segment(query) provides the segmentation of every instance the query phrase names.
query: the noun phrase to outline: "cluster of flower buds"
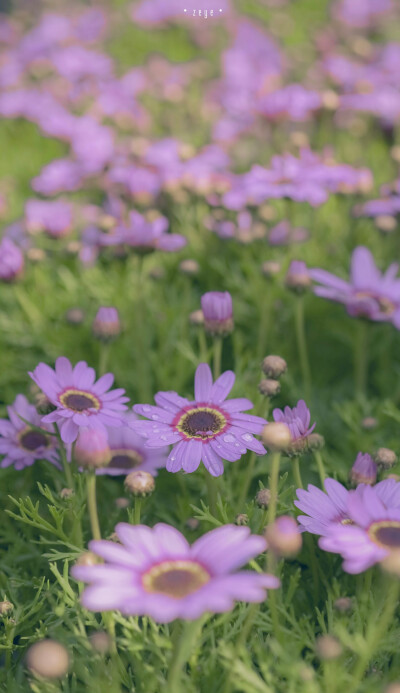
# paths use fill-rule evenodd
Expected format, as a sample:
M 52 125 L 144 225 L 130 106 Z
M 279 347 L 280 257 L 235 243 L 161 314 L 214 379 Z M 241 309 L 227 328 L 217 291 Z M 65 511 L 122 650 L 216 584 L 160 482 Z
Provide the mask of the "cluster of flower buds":
M 262 379 L 259 385 L 259 392 L 266 397 L 271 398 L 279 394 L 281 388 L 280 385 L 279 378 L 287 371 L 287 363 L 283 358 L 277 355 L 270 355 L 265 357 L 262 364 L 262 370 L 266 377 Z

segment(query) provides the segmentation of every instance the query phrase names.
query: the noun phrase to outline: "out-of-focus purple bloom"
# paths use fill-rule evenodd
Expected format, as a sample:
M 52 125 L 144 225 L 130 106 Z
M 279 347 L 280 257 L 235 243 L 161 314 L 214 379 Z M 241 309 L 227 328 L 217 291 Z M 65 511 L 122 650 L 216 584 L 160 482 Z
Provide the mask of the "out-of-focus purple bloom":
M 219 476 L 224 472 L 223 460 L 236 461 L 249 449 L 261 455 L 265 454 L 265 450 L 260 442 L 254 438 L 254 434 L 260 434 L 266 422 L 260 417 L 241 413 L 254 405 L 249 400 L 242 398 L 225 401 L 236 379 L 233 371 L 226 371 L 213 383 L 211 371 L 207 364 L 199 364 L 195 376 L 195 401 L 190 401 L 174 392 L 159 392 L 155 397 L 156 406 L 146 405 L 134 405 L 135 412 L 149 419 L 149 421 L 139 421 L 132 424 L 133 429 L 148 438 L 147 445 L 151 447 L 160 447 L 164 445 L 172 444 L 173 448 L 167 460 L 167 471 L 177 472 L 181 469 L 188 473 L 195 472 L 202 460 L 210 475 Z
M 111 58 L 103 54 L 80 45 L 76 44 L 60 48 L 52 53 L 51 58 L 52 63 L 60 75 L 72 82 L 76 81 L 89 77 L 100 79 L 106 79 L 111 77 L 113 68 Z
M 392 0 L 340 0 L 333 6 L 333 11 L 335 18 L 351 27 L 366 28 L 373 26 L 377 18 L 384 14 L 388 13 L 393 7 Z
M 74 29 L 75 36 L 78 41 L 87 42 L 92 42 L 98 40 L 101 36 L 105 29 L 107 24 L 107 18 L 102 9 L 93 7 L 84 11 L 77 20 Z
M 292 227 L 288 221 L 284 220 L 269 230 L 268 243 L 273 246 L 289 245 L 293 243 L 301 243 L 306 242 L 309 238 L 309 232 L 307 229 L 299 227 Z
M 159 622 L 166 623 L 176 619 L 195 620 L 206 612 L 219 613 L 231 610 L 235 601 L 264 602 L 266 589 L 279 587 L 279 580 L 271 574 L 237 570 L 266 549 L 266 543 L 263 537 L 250 534 L 249 528 L 228 525 L 212 530 L 204 535 L 191 546 L 178 530 L 169 525 L 159 523 L 152 528 L 142 525 L 133 526 L 122 522 L 115 529 L 121 544 L 104 540 L 89 542 L 89 548 L 107 562 L 92 566 L 74 566 L 71 572 L 76 579 L 89 583 L 82 596 L 83 606 L 94 611 L 104 611 L 117 609 L 126 615 L 147 615 Z
M 326 493 L 313 485 L 308 485 L 307 490 L 297 489 L 297 500 L 293 503 L 306 515 L 301 515 L 297 518 L 304 530 L 314 534 L 325 536 L 329 533 L 331 528 L 340 525 L 351 524 L 350 516 L 347 507 L 347 502 L 350 491 L 334 479 L 328 478 L 324 483 Z M 400 507 L 400 484 L 391 478 L 380 482 L 374 486 L 374 490 L 381 501 L 386 507 Z M 361 484 L 353 493 L 360 493 L 365 486 Z
M 366 453 L 359 452 L 350 472 L 350 479 L 353 483 L 358 484 L 362 483 L 371 485 L 376 482 L 378 468 L 370 455 Z
M 349 283 L 322 269 L 310 269 L 310 276 L 321 285 L 314 288 L 315 294 L 324 298 L 344 304 L 349 315 L 353 317 L 363 317 L 375 321 L 386 321 L 391 322 L 400 329 L 400 279 L 396 278 L 398 267 L 397 263 L 392 263 L 383 275 L 376 266 L 371 252 L 366 247 L 359 246 L 353 252 L 351 263 L 351 273 Z
M 201 296 L 201 306 L 204 317 L 204 323 L 206 331 L 214 335 L 226 335 L 233 331 L 233 313 L 232 298 L 229 292 L 207 292 Z
M 55 423 L 59 426 L 62 439 L 65 443 L 71 443 L 75 441 L 81 427 L 105 430 L 107 426 L 122 426 L 122 421 L 121 413 L 127 408 L 125 404 L 128 400 L 124 395 L 124 389 L 109 390 L 113 383 L 115 377 L 110 373 L 106 373 L 95 383 L 95 371 L 83 361 L 78 362 L 74 368 L 66 357 L 59 357 L 56 361 L 54 370 L 44 363 L 40 363 L 29 375 L 57 409 L 41 419 L 45 423 Z
M 8 237 L 4 237 L 0 242 L 0 281 L 10 282 L 18 278 L 22 273 L 24 269 L 24 257 L 19 247 Z
M 309 119 L 314 112 L 321 108 L 322 104 L 322 99 L 319 93 L 313 90 L 307 89 L 300 84 L 291 84 L 268 94 L 260 100 L 257 106 L 257 110 L 266 117 L 273 120 L 289 119 L 293 121 L 304 121 Z
M 79 430 L 78 436 L 75 442 L 74 453 L 74 458 L 79 465 L 86 469 L 96 469 L 101 468 L 108 464 L 111 458 L 111 454 L 108 442 L 108 436 L 106 430 L 81 427 Z
M 51 162 L 44 167 L 39 174 L 32 181 L 32 187 L 35 191 L 44 195 L 53 195 L 62 192 L 69 192 L 77 190 L 81 187 L 82 181 L 84 177 L 82 166 L 76 162 L 68 159 L 59 159 Z
M 154 250 L 161 250 L 169 252 L 174 252 L 179 250 L 186 245 L 186 241 L 185 237 L 179 234 L 171 234 L 167 233 L 168 225 L 168 221 L 165 217 L 161 216 L 152 221 L 147 221 L 144 216 L 135 211 L 131 211 L 129 215 L 129 226 L 121 225 L 117 226 L 113 234 L 108 234 L 104 240 L 104 245 L 126 245 L 132 247 L 138 252 L 150 252 Z
M 359 574 L 389 556 L 392 551 L 398 552 L 400 547 L 400 507 L 386 504 L 381 500 L 377 491 L 377 486 L 362 486 L 359 491 L 350 491 L 347 498 L 347 511 L 350 522 L 344 525 L 340 524 L 331 527 L 328 534 L 320 538 L 319 545 L 323 550 L 339 554 L 344 558 L 343 569 L 352 574 Z
M 54 201 L 30 199 L 26 202 L 25 209 L 25 220 L 28 231 L 32 233 L 43 231 L 54 237 L 62 237 L 70 232 L 72 224 L 72 208 L 69 203 L 59 200 Z
M 400 116 L 400 95 L 397 88 L 388 86 L 365 93 L 342 95 L 340 101 L 340 108 L 352 110 L 369 112 L 379 117 L 383 120 L 389 123 L 396 123 Z
M 313 431 L 316 425 L 316 422 L 310 426 L 311 416 L 310 412 L 304 400 L 299 400 L 294 408 L 287 406 L 282 410 L 276 407 L 273 411 L 273 418 L 275 422 L 280 422 L 284 423 L 289 427 L 293 442 L 306 439 Z
M 114 153 L 114 140 L 112 130 L 107 127 L 99 125 L 93 118 L 86 116 L 79 119 L 73 134 L 71 144 L 73 152 L 84 168 L 85 173 L 91 174 L 100 172 L 103 168 L 111 159 Z
M 165 467 L 169 450 L 168 447 L 154 448 L 147 447 L 145 438 L 134 431 L 128 424 L 139 419 L 132 410 L 123 415 L 123 421 L 124 425 L 119 428 L 108 428 L 108 441 L 111 452 L 111 460 L 107 466 L 98 470 L 97 474 L 116 476 L 121 475 L 126 475 L 133 471 L 145 471 L 156 477 L 159 469 Z
M 13 404 L 7 408 L 9 419 L 0 419 L 0 455 L 4 455 L 0 467 L 7 467 L 13 464 L 17 471 L 31 465 L 38 459 L 45 459 L 59 467 L 54 436 L 46 435 L 46 430 L 52 430 L 49 426 L 41 424 L 41 417 L 37 412 L 34 406 L 30 404 L 24 395 L 20 394 L 16 398 Z M 32 427 L 41 427 L 43 431 L 39 431 Z M 29 423 L 33 424 L 31 428 Z

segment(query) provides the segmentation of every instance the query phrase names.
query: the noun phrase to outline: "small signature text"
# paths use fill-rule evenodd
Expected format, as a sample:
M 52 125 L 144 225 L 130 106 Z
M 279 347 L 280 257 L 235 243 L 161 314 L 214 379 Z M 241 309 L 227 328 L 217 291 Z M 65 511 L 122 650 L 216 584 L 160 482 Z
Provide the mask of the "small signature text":
M 218 16 L 221 12 L 222 14 L 222 9 L 217 10 L 211 9 L 194 9 L 192 10 L 184 9 L 184 13 L 189 16 L 190 15 L 194 17 L 201 17 L 205 19 L 207 19 L 210 17 Z

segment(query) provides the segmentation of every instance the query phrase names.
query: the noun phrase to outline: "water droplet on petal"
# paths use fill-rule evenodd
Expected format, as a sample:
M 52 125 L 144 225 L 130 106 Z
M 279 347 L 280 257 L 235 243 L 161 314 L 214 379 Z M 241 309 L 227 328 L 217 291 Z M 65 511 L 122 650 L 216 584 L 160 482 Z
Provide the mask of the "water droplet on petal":
M 224 436 L 223 437 L 224 442 L 228 443 L 232 443 L 235 442 L 235 438 L 232 434 L 228 434 Z
M 249 434 L 247 433 L 241 436 L 244 441 L 248 441 L 248 442 L 252 441 L 252 436 Z

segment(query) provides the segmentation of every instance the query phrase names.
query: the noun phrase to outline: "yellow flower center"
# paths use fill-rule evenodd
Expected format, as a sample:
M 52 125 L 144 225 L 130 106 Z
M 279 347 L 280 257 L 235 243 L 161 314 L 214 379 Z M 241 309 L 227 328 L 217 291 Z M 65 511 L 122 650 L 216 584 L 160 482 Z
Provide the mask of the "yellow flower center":
M 191 561 L 179 560 L 174 561 L 172 560 L 154 566 L 142 576 L 143 585 L 147 592 L 163 594 L 174 599 L 181 599 L 197 591 L 210 581 L 210 574 L 199 564 Z
M 223 431 L 228 422 L 227 418 L 220 410 L 205 406 L 199 406 L 188 410 L 183 413 L 175 424 L 176 429 L 187 437 L 202 440 L 212 438 Z
M 74 389 L 69 389 L 60 394 L 59 400 L 63 406 L 76 412 L 81 412 L 93 408 L 99 411 L 100 407 L 100 402 L 98 398 L 91 393 L 85 391 Z
M 400 521 L 390 520 L 380 521 L 371 524 L 368 530 L 369 537 L 378 545 L 384 548 L 391 549 L 391 548 L 395 549 L 400 548 Z

